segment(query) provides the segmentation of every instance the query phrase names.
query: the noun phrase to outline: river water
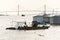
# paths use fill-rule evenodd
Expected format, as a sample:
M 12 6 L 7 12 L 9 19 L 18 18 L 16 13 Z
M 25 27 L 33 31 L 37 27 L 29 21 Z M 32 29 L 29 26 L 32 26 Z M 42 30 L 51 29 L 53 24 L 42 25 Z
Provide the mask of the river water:
M 44 30 L 7 30 L 4 28 L 6 28 L 12 25 L 11 22 L 12 21 L 11 17 L 0 17 L 0 40 L 60 40 L 60 26 L 52 26 L 48 29 Z M 16 19 L 16 18 L 15 17 L 15 19 Z M 13 20 L 14 20 L 14 19 L 13 18 Z

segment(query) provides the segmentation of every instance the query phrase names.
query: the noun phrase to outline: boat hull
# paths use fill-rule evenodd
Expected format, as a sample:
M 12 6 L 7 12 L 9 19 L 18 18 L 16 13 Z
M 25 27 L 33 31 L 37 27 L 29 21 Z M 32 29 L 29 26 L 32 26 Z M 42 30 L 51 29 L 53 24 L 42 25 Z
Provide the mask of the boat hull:
M 18 27 L 17 29 L 12 27 L 6 28 L 6 30 L 36 30 L 47 29 L 50 27 L 48 26 L 46 27 Z

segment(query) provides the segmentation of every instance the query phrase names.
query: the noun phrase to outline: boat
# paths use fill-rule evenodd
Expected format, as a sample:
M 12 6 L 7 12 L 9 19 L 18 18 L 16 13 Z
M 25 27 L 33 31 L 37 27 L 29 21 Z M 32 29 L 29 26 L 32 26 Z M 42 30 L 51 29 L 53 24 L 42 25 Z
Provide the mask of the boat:
M 8 28 L 6 28 L 6 30 L 41 30 L 41 29 L 48 29 L 50 26 L 46 26 L 46 25 L 44 25 L 41 27 L 41 26 L 38 26 L 38 24 L 35 22 L 32 23 L 32 26 L 30 27 L 26 24 L 26 22 L 23 23 L 23 22 L 17 22 L 16 26 L 17 25 L 17 28 L 14 27 L 8 27 Z M 20 23 L 20 24 L 19 23 Z M 19 24 L 19 25 L 18 25 Z M 22 25 L 21 25 L 22 24 Z M 24 24 L 24 25 L 23 25 Z
M 48 26 L 46 27 L 18 27 L 17 29 L 14 27 L 9 27 L 5 29 L 7 30 L 36 30 L 47 29 L 50 27 Z

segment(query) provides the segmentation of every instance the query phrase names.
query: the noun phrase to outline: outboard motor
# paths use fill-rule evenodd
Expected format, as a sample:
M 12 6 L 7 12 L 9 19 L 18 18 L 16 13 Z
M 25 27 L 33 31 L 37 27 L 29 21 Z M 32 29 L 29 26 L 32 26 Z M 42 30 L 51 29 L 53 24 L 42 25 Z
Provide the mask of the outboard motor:
M 19 25 L 17 29 L 20 30 L 21 28 Z

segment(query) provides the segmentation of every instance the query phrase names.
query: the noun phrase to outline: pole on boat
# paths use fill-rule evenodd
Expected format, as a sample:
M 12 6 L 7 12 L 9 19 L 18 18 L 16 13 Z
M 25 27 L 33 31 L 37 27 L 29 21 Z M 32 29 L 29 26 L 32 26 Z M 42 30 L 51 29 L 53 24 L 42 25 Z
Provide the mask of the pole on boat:
M 44 5 L 44 14 L 46 14 L 46 5 Z
M 18 17 L 19 15 L 19 3 L 18 5 Z

